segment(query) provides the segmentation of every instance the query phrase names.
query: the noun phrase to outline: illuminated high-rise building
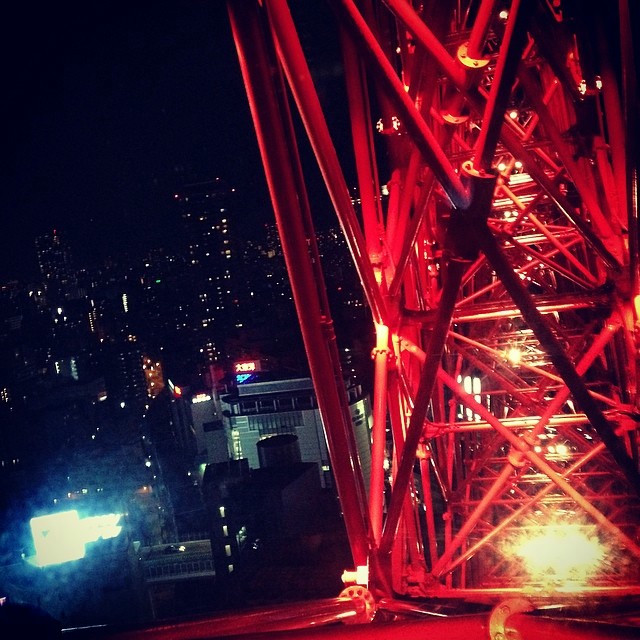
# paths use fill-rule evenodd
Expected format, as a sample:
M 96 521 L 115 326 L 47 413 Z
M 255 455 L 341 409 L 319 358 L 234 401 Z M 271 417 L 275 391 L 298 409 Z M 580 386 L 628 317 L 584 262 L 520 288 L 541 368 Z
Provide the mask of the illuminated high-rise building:
M 124 339 L 113 340 L 104 347 L 105 373 L 108 396 L 116 410 L 124 410 L 128 413 L 137 411 L 142 412 L 143 407 L 148 401 L 148 382 L 144 368 L 144 354 L 136 336 L 131 335 Z
M 233 327 L 237 300 L 234 267 L 236 250 L 232 233 L 233 218 L 236 195 L 235 189 L 224 185 L 220 178 L 208 181 L 188 184 L 173 196 L 179 207 L 185 233 L 187 261 L 191 276 L 188 286 L 192 294 L 192 302 L 189 309 L 185 309 L 185 321 L 193 328 L 204 364 L 210 364 L 219 359 L 221 342 L 229 329 Z
M 50 232 L 37 237 L 35 242 L 39 268 L 43 279 L 49 303 L 53 303 L 78 297 L 77 275 L 75 273 L 70 249 L 61 233 L 55 229 Z

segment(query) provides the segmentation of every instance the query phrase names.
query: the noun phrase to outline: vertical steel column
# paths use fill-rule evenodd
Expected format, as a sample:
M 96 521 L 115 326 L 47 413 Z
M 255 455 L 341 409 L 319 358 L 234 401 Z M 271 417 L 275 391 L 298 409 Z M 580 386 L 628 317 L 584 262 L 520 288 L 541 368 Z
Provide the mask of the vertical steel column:
M 389 346 L 389 331 L 387 325 L 376 325 L 376 347 L 373 352 L 373 356 L 375 364 L 374 385 L 374 396 L 371 462 L 371 475 L 369 499 L 369 508 L 371 520 L 372 534 L 376 545 L 379 544 L 382 531 L 383 510 L 384 502 L 384 466 L 386 435 L 387 401 L 387 384 L 388 364 L 391 353 Z
M 378 263 L 381 252 L 380 234 L 383 216 L 381 210 L 379 181 L 375 159 L 375 151 L 372 136 L 373 128 L 368 107 L 368 96 L 365 73 L 355 47 L 342 28 L 341 37 L 346 86 L 351 124 L 351 128 L 361 204 L 365 241 L 370 261 L 374 264 Z
M 288 146 L 290 124 L 284 89 L 272 49 L 266 39 L 263 19 L 254 0 L 233 0 L 227 4 L 233 33 L 275 214 L 311 373 L 328 441 L 333 471 L 342 506 L 354 563 L 358 566 L 366 566 L 369 554 L 368 535 L 369 526 L 367 509 L 359 492 L 357 478 L 361 476 L 359 461 L 350 450 L 348 434 L 352 427 L 346 424 L 344 406 L 347 402 L 344 387 L 336 384 L 329 349 L 325 341 L 324 323 L 308 250 L 292 165 L 297 161 L 297 150 Z
M 425 455 L 420 457 L 420 473 L 425 511 L 425 516 L 427 531 L 427 540 L 429 552 L 430 567 L 432 568 L 437 561 L 438 555 L 434 511 L 432 500 L 432 491 L 429 462 L 432 458 L 431 451 L 425 448 Z

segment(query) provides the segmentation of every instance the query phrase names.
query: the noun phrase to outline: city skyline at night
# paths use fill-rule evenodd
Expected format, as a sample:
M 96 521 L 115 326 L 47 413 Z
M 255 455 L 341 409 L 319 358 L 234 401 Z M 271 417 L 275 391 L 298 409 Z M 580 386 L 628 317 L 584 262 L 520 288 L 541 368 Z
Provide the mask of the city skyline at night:
M 74 2 L 51 9 L 39 7 L 32 11 L 28 3 L 17 8 L 3 40 L 3 67 L 11 98 L 4 106 L 3 126 L 9 145 L 3 160 L 1 205 L 5 222 L 0 270 L 4 278 L 35 275 L 35 262 L 29 250 L 34 237 L 56 228 L 64 228 L 79 258 L 117 256 L 124 251 L 141 251 L 170 241 L 178 222 L 171 218 L 169 195 L 192 175 L 212 179 L 224 168 L 232 181 L 242 182 L 245 192 L 260 189 L 255 150 L 223 3 L 178 2 L 164 5 L 116 3 L 99 10 Z M 262 202 L 254 197 L 253 208 L 264 208 Z
M 34 238 L 55 228 L 65 229 L 79 259 L 87 262 L 172 244 L 178 223 L 170 204 L 172 193 L 186 183 L 220 177 L 237 187 L 247 223 L 256 224 L 273 218 L 224 3 L 181 0 L 174 3 L 113 3 L 100 9 L 72 1 L 54 9 L 21 4 L 3 28 L 3 73 L 11 97 L 3 105 L 2 125 L 7 145 L 2 162 L 0 201 L 5 226 L 0 248 L 0 277 L 4 279 L 33 277 L 38 271 L 31 249 Z M 318 75 L 326 80 L 329 100 L 340 70 L 316 54 Z M 330 19 L 326 9 L 305 9 L 306 13 L 324 20 Z M 321 215 L 325 215 L 327 199 L 319 187 Z
M 640 253 L 638 221 L 638 9 L 631 0 L 587 5 L 576 0 L 327 1 L 238 0 L 88 7 L 74 2 L 64 8 L 21 6 L 5 39 L 7 78 L 13 93 L 4 122 L 9 142 L 0 189 L 0 204 L 8 221 L 0 256 L 0 619 L 6 602 L 32 601 L 80 640 L 97 624 L 116 640 L 121 622 L 127 637 L 245 634 L 291 630 L 296 637 L 381 637 L 398 632 L 412 638 L 556 637 L 634 638 L 640 616 Z M 64 526 L 80 533 L 74 540 L 59 533 Z

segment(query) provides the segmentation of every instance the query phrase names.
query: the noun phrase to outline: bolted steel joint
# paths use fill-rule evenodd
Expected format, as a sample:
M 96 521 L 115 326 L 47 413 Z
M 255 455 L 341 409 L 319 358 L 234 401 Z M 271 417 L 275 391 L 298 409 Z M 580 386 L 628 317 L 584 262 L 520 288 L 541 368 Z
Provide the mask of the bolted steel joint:
M 466 261 L 472 261 L 476 259 L 479 251 L 474 230 L 475 225 L 484 225 L 491 211 L 492 201 L 497 178 L 497 173 L 491 171 L 487 172 L 474 170 L 472 161 L 468 161 L 462 164 L 462 172 L 463 180 L 469 184 L 470 198 L 470 204 L 464 209 L 454 208 L 451 212 L 447 225 L 445 240 L 445 248 L 451 258 Z
M 469 69 L 481 69 L 487 66 L 490 60 L 487 58 L 480 58 L 480 59 L 469 56 L 468 49 L 468 41 L 459 46 L 457 53 L 457 59 L 463 66 Z
M 344 619 L 345 624 L 359 624 L 368 623 L 372 621 L 375 615 L 377 607 L 374 597 L 368 589 L 359 585 L 346 587 L 340 594 L 341 599 L 347 597 L 354 601 L 356 608 L 356 615 Z
M 505 639 L 515 640 L 521 637 L 519 633 L 510 627 L 507 632 L 507 625 L 508 619 L 512 614 L 517 613 L 532 611 L 534 608 L 530 601 L 524 598 L 511 598 L 495 606 L 490 614 L 489 623 L 489 636 L 491 640 L 507 640 Z

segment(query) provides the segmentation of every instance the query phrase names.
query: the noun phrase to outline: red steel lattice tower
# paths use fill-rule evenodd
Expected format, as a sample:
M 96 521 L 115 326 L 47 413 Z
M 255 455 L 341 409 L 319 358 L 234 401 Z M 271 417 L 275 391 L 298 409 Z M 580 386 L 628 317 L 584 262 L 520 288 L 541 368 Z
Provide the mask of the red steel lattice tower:
M 637 209 L 637 102 L 633 35 L 634 3 L 585 3 L 556 0 L 384 0 L 330 0 L 343 64 L 346 95 L 343 118 L 350 123 L 351 140 L 334 140 L 287 0 L 228 0 L 229 15 L 321 413 L 354 562 L 345 582 L 360 585 L 391 609 L 412 600 L 437 599 L 491 603 L 526 594 L 530 602 L 563 602 L 576 594 L 619 599 L 640 593 L 638 347 L 640 311 Z M 359 275 L 372 318 L 373 414 L 371 479 L 365 484 L 355 446 L 314 229 L 292 110 L 298 112 Z M 348 161 L 357 169 L 358 200 L 353 200 L 343 166 Z

